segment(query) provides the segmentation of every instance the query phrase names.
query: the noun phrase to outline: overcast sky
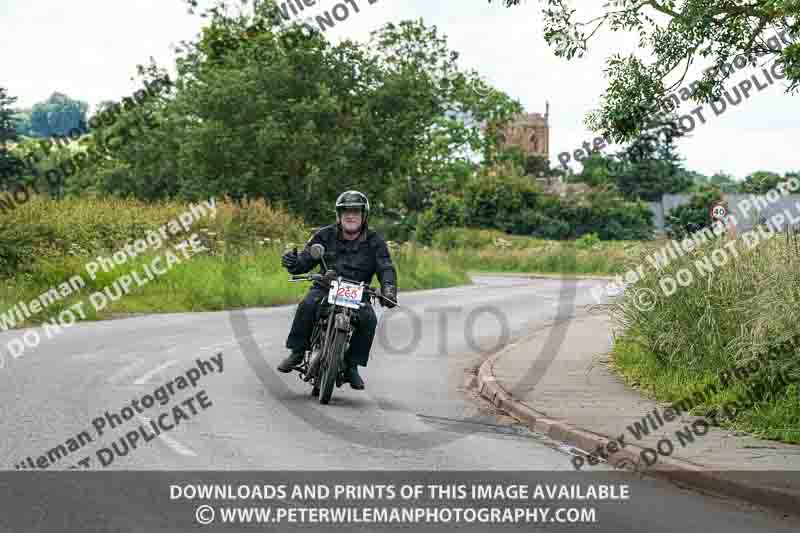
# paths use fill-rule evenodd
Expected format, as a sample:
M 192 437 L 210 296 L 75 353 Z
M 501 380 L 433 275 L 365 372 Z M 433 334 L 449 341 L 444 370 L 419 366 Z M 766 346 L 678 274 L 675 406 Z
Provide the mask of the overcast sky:
M 28 107 L 57 91 L 88 102 L 92 107 L 104 99 L 121 99 L 138 89 L 135 66 L 153 56 L 159 64 L 174 72 L 172 45 L 184 39 L 194 39 L 204 20 L 187 12 L 184 2 L 177 0 L 33 0 L 1 0 L 0 13 L 0 85 L 6 86 L 20 107 Z M 584 126 L 584 115 L 597 106 L 605 84 L 605 60 L 613 53 L 627 54 L 635 49 L 633 39 L 608 32 L 592 44 L 587 57 L 569 62 L 555 57 L 543 38 L 540 3 L 534 0 L 510 9 L 482 0 L 378 0 L 370 6 L 369 0 L 353 0 L 360 10 L 326 33 L 334 40 L 346 37 L 365 41 L 370 31 L 387 22 L 420 17 L 448 36 L 450 46 L 461 54 L 461 66 L 479 70 L 489 82 L 520 101 L 528 112 L 544 112 L 545 102 L 550 101 L 550 159 L 556 165 L 558 152 L 573 151 L 596 136 Z M 740 179 L 755 170 L 800 171 L 800 118 L 797 112 L 800 95 L 784 94 L 785 82 L 778 82 L 718 117 L 706 111 L 707 123 L 697 127 L 690 136 L 677 144 L 688 168 L 710 175 L 722 169 Z M 334 7 L 340 0 L 319 0 L 319 5 L 303 14 Z M 686 114 L 695 106 L 688 102 L 681 109 Z M 735 76 L 737 82 L 749 75 L 742 71 Z

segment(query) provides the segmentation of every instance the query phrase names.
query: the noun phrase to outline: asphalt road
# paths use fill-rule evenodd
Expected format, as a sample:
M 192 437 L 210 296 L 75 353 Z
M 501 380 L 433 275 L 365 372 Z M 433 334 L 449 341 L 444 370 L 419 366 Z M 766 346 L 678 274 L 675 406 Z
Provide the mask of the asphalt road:
M 402 308 L 385 311 L 367 368 L 362 370 L 367 390 L 336 389 L 331 404 L 324 407 L 310 397 L 310 387 L 293 374 L 279 374 L 273 369 L 286 353 L 284 345 L 295 306 L 228 312 L 158 315 L 75 325 L 51 339 L 46 339 L 14 360 L 5 345 L 22 331 L 0 333 L 0 346 L 6 360 L 0 372 L 1 465 L 10 471 L 29 456 L 35 462 L 39 456 L 85 431 L 96 439 L 61 458 L 47 470 L 65 469 L 88 457 L 94 470 L 226 471 L 231 470 L 437 470 L 569 472 L 572 468 L 565 448 L 514 423 L 464 388 L 467 372 L 497 348 L 551 322 L 587 312 L 586 305 L 593 302 L 588 290 L 598 282 L 494 277 L 477 277 L 473 286 L 399 294 Z M 601 531 L 796 531 L 793 520 L 735 502 L 702 495 L 655 480 L 637 489 L 636 504 L 625 503 L 604 514 L 598 525 Z M 96 452 L 124 434 L 107 428 L 101 439 L 91 422 L 107 411 L 119 414 L 123 407 L 171 383 L 175 394 L 164 407 L 157 404 L 123 425 L 125 431 L 148 422 L 190 396 L 205 390 L 205 407 L 183 407 L 188 419 L 101 468 Z M 221 352 L 222 369 L 199 377 L 196 388 L 180 389 L 176 379 Z M 242 336 L 244 322 L 253 336 Z

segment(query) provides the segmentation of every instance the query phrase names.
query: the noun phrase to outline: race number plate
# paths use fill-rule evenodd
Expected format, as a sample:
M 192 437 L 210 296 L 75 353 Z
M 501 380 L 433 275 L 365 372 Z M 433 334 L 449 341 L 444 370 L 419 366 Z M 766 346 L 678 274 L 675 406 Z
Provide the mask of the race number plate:
M 364 287 L 344 281 L 340 284 L 334 280 L 332 282 L 328 297 L 328 303 L 335 304 L 356 309 L 360 308 Z

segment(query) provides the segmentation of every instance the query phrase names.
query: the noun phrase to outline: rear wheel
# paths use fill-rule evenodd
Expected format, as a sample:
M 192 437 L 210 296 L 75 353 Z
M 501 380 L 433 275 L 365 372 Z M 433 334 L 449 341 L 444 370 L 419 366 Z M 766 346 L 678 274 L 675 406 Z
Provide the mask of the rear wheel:
M 339 363 L 342 359 L 345 347 L 346 337 L 345 333 L 334 329 L 332 342 L 331 342 L 323 364 L 320 394 L 320 404 L 328 404 L 330 400 L 339 370 Z

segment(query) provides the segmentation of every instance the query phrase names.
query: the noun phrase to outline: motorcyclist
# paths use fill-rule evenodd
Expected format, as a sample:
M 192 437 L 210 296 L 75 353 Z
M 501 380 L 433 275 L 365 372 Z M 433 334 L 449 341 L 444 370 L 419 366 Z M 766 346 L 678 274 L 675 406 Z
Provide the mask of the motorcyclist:
M 392 262 L 386 242 L 378 233 L 368 228 L 369 201 L 363 193 L 351 190 L 343 192 L 337 199 L 335 205 L 336 223 L 322 228 L 307 242 L 304 250 L 298 254 L 296 250 L 285 253 L 282 258 L 282 265 L 292 274 L 303 274 L 308 272 L 318 265 L 322 274 L 322 262 L 313 258 L 310 253 L 311 246 L 318 242 L 325 247 L 324 259 L 326 266 L 345 278 L 369 284 L 375 274 L 379 278 L 382 295 L 397 303 L 397 274 Z M 303 362 L 315 321 L 317 309 L 323 298 L 327 298 L 328 288 L 316 282 L 298 306 L 286 344 L 292 353 L 277 366 L 280 372 L 289 372 Z M 350 347 L 345 355 L 347 380 L 353 389 L 364 390 L 364 382 L 358 372 L 358 366 L 366 367 L 377 324 L 375 313 L 365 292 L 364 297 L 365 305 L 358 311 L 357 326 L 351 338 Z M 392 308 L 395 304 L 381 299 L 382 305 Z

